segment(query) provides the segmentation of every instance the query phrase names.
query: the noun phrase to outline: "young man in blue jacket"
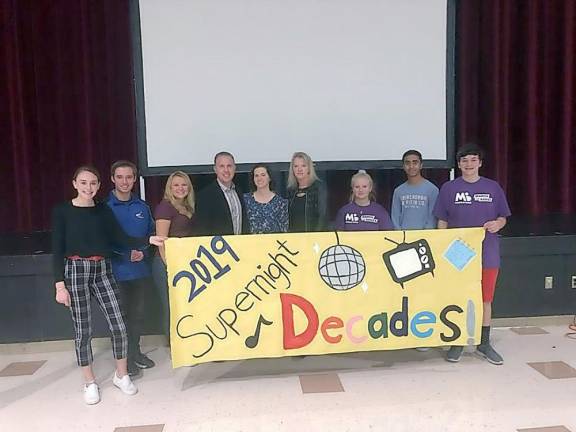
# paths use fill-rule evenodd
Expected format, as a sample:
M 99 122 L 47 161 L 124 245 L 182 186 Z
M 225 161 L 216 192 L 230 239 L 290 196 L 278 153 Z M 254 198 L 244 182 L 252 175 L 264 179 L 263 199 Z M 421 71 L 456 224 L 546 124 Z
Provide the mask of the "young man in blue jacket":
M 129 375 L 134 376 L 139 374 L 141 369 L 151 368 L 156 365 L 153 361 L 140 351 L 140 338 L 146 317 L 147 310 L 146 299 L 154 290 L 150 267 L 148 260 L 150 253 L 149 249 L 139 250 L 127 250 L 119 247 L 116 251 L 116 257 L 112 259 L 112 268 L 114 276 L 120 287 L 128 332 L 128 369 Z M 133 237 L 147 237 L 153 234 L 155 227 L 153 218 L 149 206 L 142 200 L 132 193 L 137 177 L 137 168 L 132 162 L 120 160 L 111 165 L 111 179 L 115 188 L 110 192 L 107 202 L 125 233 Z

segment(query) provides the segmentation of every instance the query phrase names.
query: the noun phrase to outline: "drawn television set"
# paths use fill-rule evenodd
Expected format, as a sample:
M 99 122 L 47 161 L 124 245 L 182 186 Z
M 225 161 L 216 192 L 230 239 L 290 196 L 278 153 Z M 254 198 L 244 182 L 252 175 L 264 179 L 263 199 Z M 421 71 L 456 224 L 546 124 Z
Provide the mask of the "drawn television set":
M 435 264 L 430 246 L 426 240 L 422 239 L 409 243 L 403 242 L 399 243 L 386 237 L 385 239 L 397 245 L 397 247 L 387 252 L 383 253 L 382 257 L 389 273 L 394 281 L 402 286 L 406 282 L 428 273 L 433 273 L 435 268 Z M 406 232 L 404 232 L 404 239 L 405 241 Z

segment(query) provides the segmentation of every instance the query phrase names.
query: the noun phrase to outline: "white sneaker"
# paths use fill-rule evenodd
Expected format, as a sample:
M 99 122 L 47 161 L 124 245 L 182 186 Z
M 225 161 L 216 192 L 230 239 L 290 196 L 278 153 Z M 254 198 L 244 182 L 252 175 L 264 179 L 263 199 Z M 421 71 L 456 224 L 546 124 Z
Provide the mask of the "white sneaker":
M 137 387 L 133 383 L 130 378 L 128 374 L 123 376 L 122 378 L 119 378 L 115 371 L 113 379 L 113 384 L 117 387 L 124 393 L 128 395 L 135 395 L 138 391 Z
M 84 399 L 86 404 L 90 405 L 97 404 L 100 400 L 100 395 L 98 386 L 96 383 L 92 382 L 93 383 L 85 384 L 84 389 Z

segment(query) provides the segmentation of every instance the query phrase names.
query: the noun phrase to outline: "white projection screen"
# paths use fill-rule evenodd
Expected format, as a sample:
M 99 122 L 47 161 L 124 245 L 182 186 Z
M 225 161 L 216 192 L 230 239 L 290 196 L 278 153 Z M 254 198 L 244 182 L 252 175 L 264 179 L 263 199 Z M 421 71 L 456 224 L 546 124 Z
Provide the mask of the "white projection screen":
M 276 168 L 286 169 L 293 151 L 304 151 L 310 154 L 320 169 L 345 169 L 398 167 L 403 151 L 413 148 L 421 151 L 429 167 L 451 167 L 454 148 L 454 0 L 133 0 L 131 4 L 140 167 L 145 175 L 166 174 L 177 167 L 192 173 L 210 172 L 215 152 L 225 150 L 234 154 L 240 171 L 249 169 L 252 162 L 267 162 Z

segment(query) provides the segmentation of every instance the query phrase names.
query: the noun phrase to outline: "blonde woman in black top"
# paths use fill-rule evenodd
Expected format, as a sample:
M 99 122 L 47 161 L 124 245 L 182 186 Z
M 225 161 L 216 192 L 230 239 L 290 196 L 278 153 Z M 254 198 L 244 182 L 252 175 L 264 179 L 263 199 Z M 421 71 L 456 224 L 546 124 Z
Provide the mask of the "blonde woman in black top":
M 289 232 L 309 232 L 322 231 L 327 228 L 326 213 L 327 203 L 325 185 L 318 178 L 315 171 L 314 164 L 310 156 L 303 152 L 297 152 L 293 154 L 290 165 L 287 188 L 288 189 L 289 209 Z

